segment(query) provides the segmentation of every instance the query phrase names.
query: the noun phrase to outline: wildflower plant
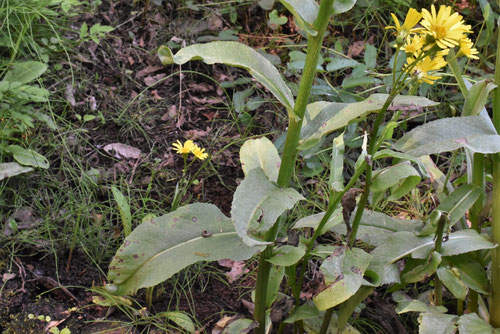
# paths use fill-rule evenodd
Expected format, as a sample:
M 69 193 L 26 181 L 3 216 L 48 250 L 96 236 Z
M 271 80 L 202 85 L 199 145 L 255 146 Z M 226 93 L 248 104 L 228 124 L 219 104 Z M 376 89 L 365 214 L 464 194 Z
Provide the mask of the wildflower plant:
M 359 102 L 343 103 L 325 101 L 310 103 L 310 94 L 325 33 L 331 16 L 347 11 L 355 4 L 355 0 L 322 0 L 319 4 L 313 0 L 281 0 L 282 4 L 292 13 L 301 29 L 307 33 L 308 43 L 305 65 L 296 98 L 274 65 L 255 50 L 238 42 L 214 42 L 188 46 L 174 54 L 165 46 L 157 52 L 163 64 L 181 65 L 193 60 L 201 60 L 208 64 L 222 63 L 245 69 L 282 104 L 288 115 L 288 127 L 282 156 L 268 138 L 249 139 L 241 146 L 240 157 L 245 177 L 236 190 L 232 201 L 231 217 L 227 217 L 214 205 L 203 203 L 189 204 L 138 226 L 127 238 L 116 254 L 109 268 L 107 291 L 119 295 L 135 293 L 138 289 L 157 285 L 192 263 L 227 258 L 242 260 L 259 254 L 253 314 L 255 333 L 268 333 L 271 327 L 270 311 L 279 297 L 293 302 L 294 307 L 277 329 L 282 333 L 285 324 L 293 324 L 297 332 L 312 331 L 324 334 L 333 331 L 354 330 L 347 322 L 357 306 L 379 286 L 393 283 L 393 291 L 429 277 L 434 277 L 433 305 L 442 305 L 442 287 L 446 287 L 458 300 L 465 301 L 472 292 L 487 293 L 485 262 L 475 265 L 473 274 L 464 264 L 476 260 L 475 251 L 492 249 L 496 246 L 474 229 L 456 229 L 466 212 L 479 202 L 483 190 L 475 184 L 465 184 L 456 188 L 434 174 L 434 165 L 428 155 L 463 149 L 482 154 L 500 153 L 500 138 L 488 117 L 481 112 L 486 100 L 470 92 L 462 117 L 433 121 L 416 128 L 397 140 L 392 138 L 401 113 L 394 112 L 389 122 L 384 124 L 388 111 L 430 107 L 439 104 L 424 97 L 411 95 L 421 83 L 433 84 L 440 78 L 439 71 L 447 65 L 456 65 L 455 52 L 472 58 L 477 54 L 468 36 L 472 31 L 460 15 L 446 6 L 419 11 L 410 9 L 402 25 L 393 14 L 396 49 L 391 88 L 387 93 L 376 93 Z M 317 145 L 321 138 L 338 130 L 331 147 L 332 158 L 327 207 L 324 212 L 292 221 L 286 213 L 305 198 L 289 184 L 295 172 L 298 153 Z M 424 221 L 404 222 L 364 209 L 385 196 L 389 200 L 399 199 L 417 186 L 422 177 L 439 181 L 438 193 L 442 202 Z M 365 118 L 376 114 L 364 142 L 352 176 L 348 181 L 344 180 L 344 146 L 343 131 L 347 125 Z M 319 260 L 324 283 L 313 295 L 313 304 L 303 302 L 301 295 L 310 259 Z M 436 317 L 446 318 L 441 309 L 415 301 L 403 310 L 423 312 L 421 326 L 429 326 Z M 189 154 L 203 160 L 207 154 L 192 142 L 178 142 L 172 147 L 186 159 Z M 345 235 L 345 243 L 334 245 L 317 245 L 318 236 L 332 230 Z M 312 235 L 304 233 L 298 243 L 282 243 L 278 237 L 288 236 L 288 226 L 296 230 L 313 229 Z M 350 191 L 355 185 L 364 187 L 356 206 L 347 205 Z M 354 245 L 358 238 L 375 247 L 371 253 Z M 376 170 L 375 161 L 388 158 L 397 162 Z M 234 324 L 235 328 L 252 327 L 252 320 L 242 319 Z M 277 294 L 283 280 L 287 283 L 291 296 Z M 407 62 L 399 68 L 397 58 L 401 50 L 407 53 Z M 477 320 L 468 315 L 457 321 L 465 327 Z M 396 302 L 412 301 L 401 293 L 394 295 Z M 397 261 L 407 259 L 401 273 Z M 462 279 L 468 275 L 479 276 L 472 280 Z M 457 318 L 445 320 L 455 326 Z

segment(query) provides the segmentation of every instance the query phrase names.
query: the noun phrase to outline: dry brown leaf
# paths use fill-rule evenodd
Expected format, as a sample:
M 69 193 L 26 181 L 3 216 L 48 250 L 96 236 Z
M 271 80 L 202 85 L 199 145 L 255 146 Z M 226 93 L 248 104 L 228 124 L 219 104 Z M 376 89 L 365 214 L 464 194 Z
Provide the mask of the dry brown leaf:
M 348 47 L 347 57 L 351 58 L 354 57 L 358 56 L 364 51 L 365 47 L 365 42 L 363 41 L 356 41 Z
M 163 69 L 164 68 L 160 66 L 156 66 L 150 65 L 145 68 L 137 72 L 136 77 L 137 80 L 139 80 L 144 77 L 159 70 Z

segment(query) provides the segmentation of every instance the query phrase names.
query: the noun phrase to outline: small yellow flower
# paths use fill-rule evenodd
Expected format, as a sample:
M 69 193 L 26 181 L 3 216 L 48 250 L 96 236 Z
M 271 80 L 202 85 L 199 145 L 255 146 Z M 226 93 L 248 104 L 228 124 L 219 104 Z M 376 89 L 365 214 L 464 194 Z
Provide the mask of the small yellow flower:
M 473 48 L 473 43 L 469 38 L 465 38 L 460 40 L 460 49 L 458 53 L 459 57 L 460 55 L 464 55 L 467 57 L 471 59 L 478 59 L 480 58 L 475 55 L 479 53 L 476 48 Z
M 175 151 L 179 154 L 187 154 L 193 152 L 196 146 L 191 139 L 184 142 L 184 144 L 182 144 L 178 139 L 177 142 L 172 144 L 173 147 Z
M 415 31 L 414 26 L 421 20 L 422 16 L 416 9 L 410 8 L 407 14 L 403 25 L 400 25 L 398 18 L 392 12 L 391 15 L 395 23 L 395 26 L 389 26 L 385 28 L 387 29 L 391 28 L 396 30 L 397 40 L 401 41 L 401 45 L 406 39 L 410 33 Z
M 411 37 L 408 36 L 406 44 L 402 47 L 402 51 L 403 50 L 407 53 L 411 53 L 413 54 L 419 52 L 423 47 L 425 43 L 425 37 L 420 35 L 415 35 Z
M 201 160 L 203 160 L 207 158 L 208 157 L 208 153 L 203 152 L 206 150 L 203 148 L 198 147 L 200 146 L 195 145 L 195 146 L 192 151 L 192 152 L 195 156 L 197 158 Z
M 420 24 L 426 29 L 422 31 L 429 36 L 433 44 L 437 44 L 439 48 L 443 49 L 452 48 L 459 45 L 460 41 L 465 38 L 465 34 L 471 32 L 471 25 L 465 25 L 461 15 L 457 13 L 451 14 L 451 7 L 442 5 L 437 13 L 434 4 L 431 7 L 431 12 L 425 9 L 422 10 L 423 19 Z
M 425 82 L 429 84 L 433 84 L 435 80 L 441 79 L 441 75 L 432 75 L 428 73 L 441 69 L 447 65 L 445 60 L 441 54 L 437 54 L 434 58 L 427 56 L 420 60 L 418 62 L 412 70 L 413 74 L 419 83 Z M 408 58 L 408 66 L 412 65 L 416 60 L 415 58 Z

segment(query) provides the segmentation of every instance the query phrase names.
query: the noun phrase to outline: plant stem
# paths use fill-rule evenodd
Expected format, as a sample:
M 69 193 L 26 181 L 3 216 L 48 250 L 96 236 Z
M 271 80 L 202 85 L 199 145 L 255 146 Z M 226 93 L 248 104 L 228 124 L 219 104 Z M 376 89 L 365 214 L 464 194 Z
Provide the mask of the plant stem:
M 328 328 L 330 324 L 331 319 L 333 315 L 333 307 L 328 309 L 327 309 L 324 315 L 322 325 L 319 334 L 326 334 L 328 330 Z
M 439 218 L 436 231 L 435 242 L 435 247 L 434 251 L 440 253 L 441 251 L 443 239 L 444 230 L 445 226 L 447 226 L 449 222 L 449 217 L 447 213 L 442 213 Z M 434 289 L 435 305 L 438 306 L 442 305 L 442 284 L 436 274 L 435 279 L 435 285 Z
M 279 173 L 277 182 L 279 186 L 286 187 L 289 185 L 295 166 L 297 155 L 297 148 L 300 137 L 302 122 L 310 96 L 312 86 L 316 73 L 317 64 L 323 41 L 323 37 L 330 19 L 332 11 L 333 0 L 321 0 L 318 16 L 314 23 L 314 27 L 317 32 L 316 36 L 308 35 L 308 42 L 306 59 L 297 97 L 293 112 L 289 116 L 289 124 Z M 259 323 L 259 327 L 255 331 L 256 334 L 264 334 L 266 325 L 265 321 L 267 289 L 271 265 L 267 260 L 272 254 L 273 246 L 270 245 L 262 252 L 260 256 L 255 295 L 255 303 L 254 318 Z M 278 232 L 279 223 L 276 223 L 266 235 L 266 240 L 272 242 L 274 241 Z
M 500 327 L 500 250 L 498 246 L 492 250 L 491 281 L 492 292 L 490 310 L 490 323 L 495 327 Z M 499 154 L 495 154 L 492 159 L 493 179 L 493 211 L 491 225 L 491 241 L 496 244 L 500 243 L 500 159 Z M 500 132 L 500 89 L 496 87 L 493 97 L 493 122 L 497 132 Z M 500 86 L 500 29 L 497 25 L 497 44 L 495 74 L 495 83 Z

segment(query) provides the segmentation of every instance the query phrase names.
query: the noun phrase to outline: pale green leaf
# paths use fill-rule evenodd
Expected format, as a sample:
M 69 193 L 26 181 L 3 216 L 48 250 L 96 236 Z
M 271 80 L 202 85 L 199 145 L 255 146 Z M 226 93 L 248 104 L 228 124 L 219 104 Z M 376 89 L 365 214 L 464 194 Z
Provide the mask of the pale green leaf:
M 478 116 L 458 117 L 441 119 L 427 123 L 414 129 L 406 134 L 395 144 L 395 148 L 402 151 L 417 157 L 432 154 L 456 150 L 460 148 L 467 148 L 476 153 L 490 154 L 500 152 L 500 137 L 497 133 L 489 117 L 483 115 Z
M 344 139 L 344 132 L 334 139 L 332 147 L 332 156 L 330 170 L 330 178 L 329 183 L 331 187 L 334 191 L 341 192 L 344 188 L 344 179 L 343 175 L 344 169 L 344 154 L 345 150 Z
M 325 310 L 335 306 L 345 301 L 355 294 L 362 285 L 368 285 L 368 282 L 363 279 L 363 275 L 370 262 L 371 258 L 369 254 L 358 248 L 346 249 L 340 247 L 337 252 L 333 254 L 322 263 L 320 269 L 324 276 L 325 283 L 327 287 L 313 298 L 315 304 L 319 310 Z
M 472 85 L 466 95 L 464 104 L 463 109 L 462 116 L 474 116 L 479 115 L 484 108 L 489 94 L 496 86 L 491 80 L 484 79 Z
M 254 78 L 271 92 L 287 109 L 289 113 L 293 111 L 294 103 L 294 99 L 292 93 L 283 80 L 279 72 L 266 58 L 250 47 L 238 42 L 228 41 L 218 41 L 210 43 L 191 45 L 178 51 L 174 56 L 165 45 L 161 47 L 158 52 L 163 63 L 169 63 L 168 59 L 171 57 L 176 64 L 181 65 L 191 60 L 201 60 L 208 64 L 222 63 L 232 66 L 246 69 Z
M 6 151 L 12 154 L 14 158 L 19 164 L 34 167 L 46 169 L 50 167 L 49 161 L 42 155 L 30 149 L 26 149 L 20 146 L 16 145 L 10 145 L 6 147 Z
M 329 72 L 334 72 L 342 69 L 355 67 L 360 64 L 356 60 L 348 58 L 340 57 L 334 57 L 327 65 L 326 70 Z
M 442 258 L 440 253 L 433 251 L 425 263 L 417 266 L 411 270 L 402 274 L 401 278 L 403 282 L 408 283 L 414 283 L 419 282 L 433 275 L 441 262 Z
M 460 334 L 491 334 L 495 333 L 495 329 L 487 322 L 482 319 L 475 313 L 469 313 L 469 314 L 462 315 L 458 321 L 458 328 Z
M 458 316 L 446 314 L 428 313 L 422 313 L 419 317 L 419 334 L 452 334 L 456 333 L 456 321 L 458 320 Z
M 349 11 L 355 4 L 357 0 L 334 0 L 333 3 L 333 13 L 336 14 L 340 14 Z
M 304 217 L 299 220 L 294 224 L 293 229 L 305 228 L 311 228 L 316 229 L 320 223 L 323 218 L 325 213 L 321 213 L 315 214 L 308 216 Z M 321 235 L 332 229 L 334 226 L 339 224 L 343 222 L 343 217 L 341 212 L 341 208 L 338 208 L 331 216 L 325 224 L 323 230 L 319 233 Z
M 304 304 L 292 309 L 292 310 L 288 317 L 283 322 L 285 323 L 292 324 L 297 321 L 302 320 L 318 317 L 319 317 L 320 313 L 319 311 L 314 305 Z
M 193 322 L 190 317 L 186 314 L 182 312 L 176 311 L 172 311 L 168 312 L 161 312 L 156 315 L 159 316 L 164 317 L 166 318 L 173 322 L 177 325 L 185 330 L 190 333 L 194 333 L 195 329 L 195 326 Z
M 318 15 L 319 9 L 319 5 L 313 0 L 279 0 L 294 16 L 299 27 L 304 30 L 309 34 L 313 36 L 317 36 L 317 31 L 314 30 L 314 22 Z
M 252 139 L 245 141 L 240 150 L 240 158 L 243 171 L 245 175 L 248 175 L 249 171 L 256 168 L 261 168 L 270 181 L 276 182 L 278 177 L 281 161 L 277 150 L 273 143 L 268 139 L 264 137 L 257 139 Z
M 442 211 L 447 212 L 450 218 L 450 226 L 452 226 L 461 219 L 477 200 L 481 194 L 481 189 L 473 184 L 464 184 L 458 188 L 454 191 L 442 201 L 436 209 Z
M 21 84 L 25 84 L 31 82 L 39 77 L 47 70 L 48 66 L 43 63 L 35 61 L 27 61 L 25 62 L 18 62 L 13 64 L 4 76 L 3 81 L 12 82 L 16 82 Z
M 364 118 L 369 114 L 380 110 L 388 97 L 388 94 L 373 94 L 364 101 L 351 103 L 327 102 L 323 101 L 311 103 L 307 106 L 306 113 L 304 117 L 303 126 L 301 130 L 300 149 L 304 149 L 310 147 L 306 142 L 316 141 L 326 134 L 342 128 L 352 122 L 356 122 Z M 394 100 L 391 109 L 400 109 L 409 110 L 436 105 L 436 103 L 422 97 L 412 96 L 397 96 Z
M 441 267 L 437 269 L 437 274 L 439 279 L 444 285 L 456 298 L 461 300 L 465 300 L 468 292 L 468 288 L 467 287 L 457 274 L 458 273 L 449 268 Z
M 0 180 L 18 175 L 24 173 L 33 171 L 33 168 L 29 167 L 25 167 L 15 162 L 12 162 L 8 163 L 0 163 Z
M 489 294 L 488 286 L 489 282 L 488 277 L 486 271 L 482 265 L 478 262 L 476 258 L 472 257 L 468 254 L 462 254 L 455 256 L 447 257 L 446 260 L 454 266 L 454 270 L 458 270 L 459 276 L 462 281 L 470 288 L 482 294 Z
M 395 310 L 397 314 L 401 314 L 409 312 L 430 313 L 435 314 L 439 314 L 444 313 L 448 310 L 443 306 L 435 306 L 428 303 L 424 303 L 423 301 L 413 299 L 408 296 L 401 291 L 397 291 L 392 294 L 393 300 L 398 304 Z
M 111 186 L 112 193 L 115 201 L 117 203 L 120 215 L 122 221 L 123 229 L 126 238 L 131 232 L 132 226 L 132 217 L 130 207 L 128 202 L 123 193 L 114 186 Z
M 376 69 L 376 64 L 377 48 L 375 48 L 372 44 L 366 43 L 365 45 L 364 62 L 368 68 Z
M 261 168 L 256 168 L 249 171 L 245 178 L 237 188 L 233 198 L 231 212 L 231 216 L 234 222 L 237 233 L 248 246 L 265 245 L 270 243 L 262 240 L 263 235 L 273 226 L 279 216 L 285 211 L 292 208 L 296 202 L 304 198 L 298 192 L 291 188 L 283 189 L 272 183 L 268 179 Z
M 239 319 L 233 322 L 226 327 L 222 333 L 225 334 L 235 334 L 250 333 L 252 329 L 257 327 L 257 324 L 252 320 L 248 319 L 244 318 L 246 319 Z
M 105 286 L 108 292 L 119 295 L 130 294 L 144 287 L 150 287 L 160 283 L 191 264 L 201 261 L 214 261 L 226 258 L 237 260 L 248 259 L 257 252 L 258 248 L 251 248 L 244 245 L 235 231 L 232 221 L 228 218 L 214 205 L 197 203 L 182 207 L 168 214 L 140 224 L 126 239 L 115 255 L 109 267 L 108 280 L 112 283 Z
M 374 192 L 383 192 L 392 187 L 391 194 L 388 199 L 389 201 L 398 199 L 414 189 L 421 179 L 419 174 L 409 163 L 401 163 L 374 172 L 374 177 L 371 189 Z
M 285 245 L 278 248 L 274 249 L 271 257 L 266 260 L 276 265 L 279 266 L 290 266 L 297 263 L 305 254 L 305 248 L 300 246 L 296 247 L 291 245 Z

